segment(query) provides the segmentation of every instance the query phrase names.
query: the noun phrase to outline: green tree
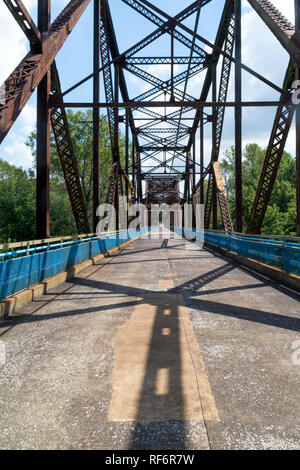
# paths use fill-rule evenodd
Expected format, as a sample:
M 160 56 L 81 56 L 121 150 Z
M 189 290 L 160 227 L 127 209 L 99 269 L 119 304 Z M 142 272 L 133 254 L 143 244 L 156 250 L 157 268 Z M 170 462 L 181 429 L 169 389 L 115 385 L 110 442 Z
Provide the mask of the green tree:
M 87 209 L 90 222 L 92 226 L 92 215 L 93 207 L 92 198 L 93 184 L 92 163 L 93 145 L 92 110 L 74 112 L 68 109 L 67 114 L 70 132 L 77 164 L 83 195 Z M 62 169 L 53 134 L 51 132 L 50 155 L 51 162 L 50 171 L 50 223 L 52 235 L 72 234 L 76 234 L 76 227 L 72 213 Z M 105 202 L 108 182 L 112 161 L 109 128 L 108 122 L 106 117 L 100 117 L 100 194 L 101 202 Z M 33 155 L 36 156 L 36 132 L 33 132 L 28 138 L 27 143 Z M 125 155 L 125 145 L 123 135 L 119 135 L 120 160 L 124 165 Z
M 35 176 L 35 168 L 27 171 L 16 167 L 0 159 L 0 241 L 16 241 L 27 240 L 35 238 L 35 187 L 36 183 Z M 92 148 L 93 142 L 92 113 L 91 109 L 85 112 L 79 111 L 75 113 L 69 110 L 67 114 L 74 151 L 78 166 L 79 175 L 90 222 L 92 218 Z M 75 235 L 77 231 L 65 183 L 64 177 L 53 134 L 51 132 L 50 153 L 50 228 L 52 236 Z M 108 122 L 106 117 L 101 117 L 100 122 L 100 188 L 101 202 L 105 201 L 112 160 Z M 35 158 L 36 156 L 36 132 L 32 132 L 26 143 Z M 120 155 L 121 161 L 124 165 L 124 138 L 120 134 Z
M 16 167 L 1 159 L 0 160 L 0 240 L 3 242 L 10 242 L 22 240 L 29 240 L 34 237 L 35 227 L 35 176 L 32 170 L 27 171 Z
M 282 158 L 262 229 L 262 233 L 269 234 L 290 234 L 294 235 L 296 231 L 296 163 L 294 158 L 289 153 L 284 152 Z M 243 153 L 243 206 L 244 230 L 246 230 L 250 219 L 251 212 L 263 165 L 266 153 L 259 145 L 253 143 L 246 146 Z M 235 149 L 232 147 L 224 152 L 224 158 L 221 163 L 222 171 L 227 191 L 229 203 L 234 221 L 235 219 Z

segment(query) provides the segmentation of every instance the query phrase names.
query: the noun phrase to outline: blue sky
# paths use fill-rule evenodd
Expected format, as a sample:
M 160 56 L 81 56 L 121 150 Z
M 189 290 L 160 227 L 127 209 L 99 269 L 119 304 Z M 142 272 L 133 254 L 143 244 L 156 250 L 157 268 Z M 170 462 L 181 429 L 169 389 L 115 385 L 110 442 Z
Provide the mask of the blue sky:
M 247 1 L 243 0 L 243 17 L 242 21 L 243 39 L 243 62 L 279 85 L 282 83 L 289 57 L 250 6 Z M 57 57 L 57 63 L 64 91 L 79 80 L 92 72 L 92 44 L 93 22 L 92 17 L 93 3 L 92 1 Z M 29 150 L 25 145 L 26 138 L 35 127 L 36 99 L 35 93 L 0 147 L 0 157 L 25 168 L 32 166 L 32 157 Z M 3 3 L 0 2 L 0 40 L 2 47 L 2 60 L 0 73 L 1 84 L 26 53 L 28 46 L 26 39 Z M 155 29 L 154 25 L 135 12 L 120 0 L 109 0 L 121 53 Z M 267 145 L 275 113 L 274 109 L 248 109 L 244 110 L 243 143 L 258 142 L 263 148 Z M 203 9 L 198 32 L 210 42 L 214 39 L 225 0 L 214 0 Z M 243 73 L 243 100 L 272 100 L 278 98 L 278 94 L 246 73 Z M 174 15 L 190 4 L 192 0 L 152 0 L 152 3 L 163 9 L 170 15 Z M 226 114 L 222 147 L 222 152 L 234 143 L 234 131 L 233 110 L 227 109 Z M 161 39 L 137 55 L 169 55 L 170 41 L 165 34 Z M 91 81 L 66 96 L 66 101 L 90 101 L 92 96 Z M 135 78 L 132 74 L 126 73 L 130 97 L 134 97 L 148 88 L 145 83 Z M 273 0 L 274 4 L 293 22 L 293 0 Z M 199 97 L 205 72 L 202 72 L 191 80 L 188 92 L 194 96 Z M 145 66 L 144 69 L 164 80 L 169 79 L 170 71 L 168 66 Z M 64 0 L 52 0 L 52 20 L 69 1 Z M 206 125 L 205 136 L 205 148 L 206 162 L 210 157 L 210 143 L 211 129 Z M 35 20 L 37 7 L 37 0 L 23 0 Z M 293 128 L 286 148 L 294 155 L 295 149 L 295 133 Z M 176 42 L 176 55 L 188 55 L 188 50 Z M 229 93 L 229 100 L 234 98 L 233 89 L 234 74 L 232 74 Z M 195 20 L 195 15 L 185 22 L 192 28 Z M 105 92 L 101 86 L 102 100 Z M 177 73 L 182 71 L 178 66 Z

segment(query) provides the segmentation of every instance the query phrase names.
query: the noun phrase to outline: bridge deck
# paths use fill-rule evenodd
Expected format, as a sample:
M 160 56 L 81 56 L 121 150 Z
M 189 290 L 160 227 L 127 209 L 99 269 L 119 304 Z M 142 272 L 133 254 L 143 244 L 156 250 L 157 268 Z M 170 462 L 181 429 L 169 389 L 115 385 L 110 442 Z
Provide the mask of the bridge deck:
M 6 364 L 2 366 L 0 382 L 0 448 L 34 448 L 171 449 L 300 448 L 300 367 L 292 359 L 294 341 L 299 340 L 300 322 L 299 296 L 206 250 L 194 251 L 181 240 L 138 240 L 116 256 L 86 270 L 75 279 L 56 288 L 49 294 L 25 307 L 14 318 L 1 323 L 0 336 L 6 347 Z

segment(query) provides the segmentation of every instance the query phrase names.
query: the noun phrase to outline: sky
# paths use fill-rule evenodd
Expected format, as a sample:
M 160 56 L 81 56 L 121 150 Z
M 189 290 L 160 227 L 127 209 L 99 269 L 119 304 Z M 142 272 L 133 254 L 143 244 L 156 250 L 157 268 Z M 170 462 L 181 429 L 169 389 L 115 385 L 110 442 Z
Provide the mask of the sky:
M 247 1 L 243 0 L 242 23 L 242 62 L 278 85 L 282 84 L 288 62 L 288 55 Z M 93 30 L 93 1 L 88 7 L 56 58 L 63 90 L 67 89 L 75 83 L 92 72 Z M 0 157 L 15 165 L 27 169 L 33 166 L 33 157 L 25 143 L 28 136 L 34 129 L 36 124 L 36 93 L 34 93 L 0 147 Z M 1 55 L 0 84 L 4 81 L 28 52 L 28 41 L 3 2 L 0 0 L 0 33 Z M 109 0 L 121 53 L 153 31 L 157 27 L 138 14 L 120 0 Z M 263 147 L 267 146 L 276 110 L 272 108 L 246 108 L 243 112 L 243 146 L 254 141 Z M 214 40 L 225 0 L 214 0 L 204 8 L 201 15 L 198 33 L 210 41 Z M 279 98 L 278 93 L 257 80 L 246 72 L 243 72 L 243 100 L 275 100 Z M 221 154 L 234 143 L 234 111 L 230 108 L 226 110 Z M 170 41 L 165 35 L 137 55 L 144 56 L 170 55 Z M 190 4 L 192 0 L 152 0 L 152 3 L 163 9 L 170 15 L 174 15 Z M 65 97 L 65 101 L 91 101 L 92 96 L 91 80 Z M 132 98 L 152 87 L 126 71 L 129 94 Z M 273 0 L 273 4 L 294 24 L 294 0 Z M 191 78 L 187 92 L 196 98 L 200 96 L 205 71 Z M 170 67 L 165 65 L 159 66 L 143 66 L 143 69 L 165 81 L 170 78 Z M 211 149 L 211 126 L 205 125 L 205 161 L 209 162 Z M 52 21 L 69 2 L 64 0 L 52 0 Z M 295 155 L 295 132 L 294 123 L 285 149 Z M 38 0 L 22 0 L 36 21 L 37 6 Z M 175 47 L 175 55 L 188 55 L 189 51 L 177 41 Z M 230 83 L 228 100 L 234 100 L 234 73 L 232 73 Z M 195 21 L 195 14 L 184 23 L 192 28 Z M 103 80 L 101 80 L 101 101 L 104 100 Z M 179 74 L 182 70 L 178 65 L 174 72 Z M 204 44 L 198 43 L 203 49 L 208 50 Z M 199 140 L 197 135 L 196 145 L 199 149 Z

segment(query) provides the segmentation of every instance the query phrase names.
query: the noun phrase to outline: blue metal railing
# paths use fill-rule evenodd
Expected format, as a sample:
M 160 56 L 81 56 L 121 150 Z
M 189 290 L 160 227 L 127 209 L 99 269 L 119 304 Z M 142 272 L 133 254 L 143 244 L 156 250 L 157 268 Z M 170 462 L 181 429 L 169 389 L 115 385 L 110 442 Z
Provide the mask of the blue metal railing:
M 300 277 L 300 244 L 268 239 L 259 239 L 246 236 L 228 235 L 220 233 L 205 231 L 204 235 L 204 239 L 207 243 L 258 261 L 271 266 L 276 267 L 291 274 L 294 274 Z
M 69 269 L 93 257 L 106 252 L 143 233 L 149 229 L 125 231 L 104 235 L 36 247 L 17 250 L 0 254 L 0 300 L 22 291 Z
M 194 230 L 184 229 L 185 235 L 191 239 L 196 237 L 201 242 L 206 242 L 213 246 L 215 246 L 261 262 L 270 266 L 278 268 L 290 274 L 300 276 L 300 244 L 291 242 L 261 238 L 256 238 L 245 235 L 239 235 L 235 234 L 231 235 L 221 232 L 206 230 L 197 232 Z M 182 232 L 182 228 L 174 228 L 178 232 Z

